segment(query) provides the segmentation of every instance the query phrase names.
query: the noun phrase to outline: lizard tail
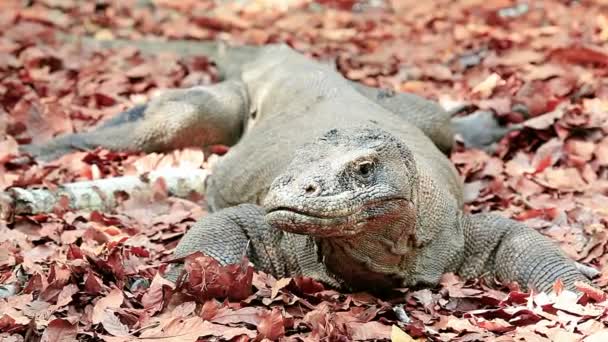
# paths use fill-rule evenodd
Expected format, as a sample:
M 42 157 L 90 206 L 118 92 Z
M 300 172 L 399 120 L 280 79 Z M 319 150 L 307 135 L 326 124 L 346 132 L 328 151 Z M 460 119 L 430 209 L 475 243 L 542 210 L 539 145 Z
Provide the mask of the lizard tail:
M 87 37 L 70 35 L 62 35 L 58 38 L 66 42 L 78 43 L 88 48 L 92 48 L 115 49 L 127 47 L 135 47 L 144 54 L 154 55 L 156 54 L 170 52 L 182 57 L 201 55 L 208 57 L 215 63 L 219 70 L 222 78 L 229 78 L 240 73 L 243 65 L 255 58 L 262 48 L 256 46 L 246 45 L 234 46 L 222 41 L 170 40 L 172 41 L 154 40 L 136 40 L 114 39 L 96 39 L 91 37 Z

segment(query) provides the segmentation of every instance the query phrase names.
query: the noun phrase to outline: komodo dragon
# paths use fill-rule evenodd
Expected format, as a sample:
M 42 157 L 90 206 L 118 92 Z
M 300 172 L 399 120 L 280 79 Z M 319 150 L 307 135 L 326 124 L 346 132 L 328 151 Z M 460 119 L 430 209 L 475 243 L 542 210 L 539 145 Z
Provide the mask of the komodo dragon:
M 136 107 L 118 116 L 92 132 L 61 136 L 41 146 L 26 146 L 25 150 L 43 159 L 51 159 L 74 150 L 101 147 L 117 150 L 164 151 L 183 147 L 219 144 L 234 145 L 217 165 L 208 181 L 206 196 L 211 214 L 198 221 L 184 236 L 175 250 L 177 258 L 200 250 L 225 264 L 239 262 L 245 252 L 256 267 L 277 277 L 305 275 L 344 289 L 378 291 L 393 287 L 434 286 L 445 272 L 454 272 L 465 278 L 489 276 L 547 292 L 559 278 L 571 290 L 576 281 L 588 281 L 589 270 L 566 257 L 554 243 L 524 224 L 490 213 L 469 215 L 463 212 L 463 195 L 459 176 L 444 153 L 452 148 L 453 136 L 449 117 L 437 104 L 416 96 L 370 88 L 347 80 L 329 66 L 313 61 L 283 45 L 217 49 L 208 44 L 172 45 L 167 48 L 187 53 L 201 52 L 213 56 L 227 78 L 218 84 L 171 91 L 153 100 L 147 105 Z M 144 51 L 155 44 L 139 43 Z

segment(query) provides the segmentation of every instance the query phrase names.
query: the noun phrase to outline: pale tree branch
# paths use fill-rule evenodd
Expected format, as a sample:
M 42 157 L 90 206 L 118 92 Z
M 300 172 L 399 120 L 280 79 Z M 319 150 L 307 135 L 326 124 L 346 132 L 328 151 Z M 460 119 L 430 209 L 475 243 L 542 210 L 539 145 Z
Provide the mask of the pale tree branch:
M 137 176 L 126 176 L 87 181 L 83 181 L 65 184 L 53 189 L 45 189 L 11 188 L 4 192 L 0 192 L 0 218 L 10 221 L 16 215 L 44 213 L 52 212 L 57 208 L 68 208 L 72 210 L 89 210 L 110 211 L 115 208 L 120 202 L 119 198 L 124 198 L 124 194 L 131 196 L 138 194 L 153 194 L 155 186 L 165 187 L 169 195 L 182 198 L 188 198 L 194 193 L 203 194 L 205 189 L 205 181 L 209 171 L 196 168 L 164 168 Z

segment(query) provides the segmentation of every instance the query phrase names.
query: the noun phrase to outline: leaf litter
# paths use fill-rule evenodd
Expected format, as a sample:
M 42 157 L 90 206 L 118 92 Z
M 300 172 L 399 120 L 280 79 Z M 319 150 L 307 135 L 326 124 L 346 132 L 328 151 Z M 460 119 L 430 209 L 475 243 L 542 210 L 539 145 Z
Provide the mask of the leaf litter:
M 160 1 L 85 2 L 69 0 L 4 1 L 0 6 L 0 186 L 56 186 L 61 183 L 145 172 L 166 166 L 208 167 L 225 146 L 206 151 L 184 150 L 166 154 L 127 154 L 102 150 L 74 153 L 47 164 L 18 163 L 19 144 L 42 141 L 58 134 L 88 129 L 168 88 L 208 84 L 217 81 L 217 71 L 205 56 L 182 58 L 169 53 L 158 56 L 141 55 L 136 49 L 90 50 L 57 40 L 58 31 L 107 38 L 139 38 L 152 35 L 178 39 L 227 39 L 237 43 L 263 44 L 282 41 L 317 59 L 334 62 L 345 76 L 366 84 L 411 92 L 446 103 L 464 103 L 470 108 L 492 111 L 508 123 L 523 123 L 525 128 L 507 135 L 492 153 L 457 146 L 451 157 L 465 181 L 468 212 L 496 210 L 528 224 L 556 241 L 568 255 L 601 271 L 594 284 L 605 290 L 608 285 L 607 226 L 608 180 L 608 22 L 606 1 L 571 2 L 552 0 L 530 2 L 494 1 L 262 1 L 256 2 Z M 195 220 L 205 215 L 203 197 L 191 201 L 170 198 L 159 184 L 155 202 L 131 197 L 114 213 L 62 211 L 16 218 L 14 223 L 0 221 L 0 341 L 108 341 L 285 340 L 294 341 L 333 340 L 454 341 L 495 340 L 558 341 L 602 341 L 608 338 L 606 292 L 580 284 L 581 298 L 559 288 L 551 295 L 519 292 L 517 287 L 474 281 L 463 282 L 454 275 L 445 275 L 438 289 L 399 289 L 382 299 L 366 293 L 340 293 L 308 278 L 278 279 L 252 269 L 246 262 L 225 267 L 203 254 L 188 257 L 186 266 L 193 276 L 177 287 L 161 278 L 176 242 Z

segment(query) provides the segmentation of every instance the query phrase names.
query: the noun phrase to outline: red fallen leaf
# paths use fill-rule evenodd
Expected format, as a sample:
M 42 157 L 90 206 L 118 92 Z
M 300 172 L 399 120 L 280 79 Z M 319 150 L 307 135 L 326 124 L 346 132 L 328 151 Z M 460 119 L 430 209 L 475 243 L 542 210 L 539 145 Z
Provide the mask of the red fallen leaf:
M 253 268 L 248 265 L 248 261 L 246 257 L 240 265 L 236 265 L 220 266 L 218 261 L 199 252 L 192 254 L 185 258 L 184 265 L 185 272 L 188 276 L 185 281 L 178 281 L 177 290 L 184 290 L 199 300 L 205 300 L 211 298 L 229 298 L 235 300 L 241 300 L 248 297 L 252 291 Z
M 57 302 L 56 303 L 57 307 L 62 307 L 68 305 L 72 300 L 72 296 L 77 293 L 79 292 L 78 286 L 74 284 L 67 284 L 66 286 L 62 288 L 57 298 Z
M 68 260 L 83 259 L 84 259 L 84 255 L 78 246 L 74 244 L 69 244 L 68 247 L 67 255 L 66 256 Z
M 94 94 L 94 98 L 96 99 L 97 106 L 100 107 L 109 107 L 115 105 L 118 101 L 113 97 L 111 95 L 98 92 Z
M 194 18 L 194 22 L 201 27 L 221 31 L 229 31 L 232 27 L 231 23 L 223 20 L 208 16 L 198 16 Z
M 121 222 L 118 218 L 107 215 L 96 210 L 94 210 L 90 213 L 89 218 L 89 220 L 94 222 L 98 222 L 108 226 L 112 226 L 119 225 Z
M 68 321 L 64 319 L 54 319 L 50 321 L 41 338 L 41 342 L 70 342 L 76 340 L 77 332 L 77 324 L 72 324 Z
M 30 279 L 23 290 L 24 293 L 29 293 L 40 292 L 48 286 L 47 278 L 42 275 L 38 273 L 36 273 Z
M 93 295 L 98 295 L 102 290 L 102 282 L 95 274 L 94 275 L 90 269 L 87 274 L 86 276 L 85 274 L 85 281 L 84 285 L 85 289 L 86 292 Z
M 105 316 L 106 309 L 110 308 L 113 309 L 118 309 L 122 304 L 124 300 L 123 292 L 117 288 L 113 288 L 106 296 L 98 300 L 95 304 L 93 308 L 92 319 L 92 324 L 97 324 L 102 322 Z
M 110 254 L 107 259 L 106 264 L 111 270 L 116 278 L 121 280 L 125 279 L 126 275 L 125 265 L 124 261 L 124 257 L 122 253 L 123 250 L 121 246 L 117 248 L 114 248 Z M 125 241 L 128 237 L 124 237 L 120 242 L 116 243 L 117 245 Z
M 150 252 L 144 248 L 139 246 L 133 246 L 135 247 L 130 247 L 128 250 L 130 253 L 139 257 L 146 258 L 150 257 Z
M 285 322 L 283 316 L 278 308 L 273 308 L 272 312 L 263 317 L 261 321 L 257 327 L 260 333 L 260 337 L 269 339 L 270 340 L 277 340 L 281 337 L 285 335 Z
M 538 148 L 531 162 L 532 166 L 535 167 L 534 174 L 541 172 L 547 168 L 555 164 L 561 157 L 563 153 L 563 142 L 557 138 L 553 138 L 548 141 Z
M 218 313 L 220 309 L 221 305 L 217 300 L 213 299 L 210 300 L 206 301 L 205 301 L 200 311 L 199 316 L 203 318 L 203 319 L 207 321 L 211 321 Z
M 362 323 L 370 322 L 371 321 L 378 316 L 378 314 L 382 311 L 386 309 L 385 307 L 375 306 L 375 305 L 369 307 L 363 311 L 355 315 L 356 319 Z
M 587 283 L 581 282 L 576 282 L 575 285 L 578 290 L 584 293 L 589 297 L 595 301 L 598 302 L 602 302 L 606 300 L 607 296 L 606 292 L 603 291 Z
M 297 277 L 292 279 L 295 286 L 301 293 L 308 294 L 312 294 L 326 290 L 323 284 L 309 277 Z
M 524 211 L 514 216 L 515 220 L 523 221 L 528 220 L 534 218 L 541 217 L 545 218 L 549 220 L 553 220 L 559 213 L 558 208 L 542 208 L 538 209 L 532 209 Z
M 554 49 L 551 53 L 550 51 L 550 56 L 555 58 L 569 63 L 580 64 L 595 64 L 604 66 L 608 65 L 608 55 L 602 52 L 595 50 L 591 48 L 580 46 L 569 46 L 571 47 L 560 48 Z
M 171 292 L 173 288 L 173 284 L 169 281 L 165 279 L 158 273 L 157 273 L 152 281 L 150 287 L 147 291 L 142 297 L 141 302 L 143 306 L 148 312 L 151 316 L 157 312 L 161 311 L 166 304 L 171 295 Z
M 119 228 L 114 226 L 110 226 L 103 229 L 103 232 L 109 235 L 110 236 L 117 236 L 122 234 L 122 232 Z M 109 248 L 113 248 L 115 246 L 108 246 Z M 123 242 L 128 238 L 124 238 Z
M 18 324 L 15 319 L 14 319 L 10 316 L 6 314 L 2 314 L 2 316 L 0 316 L 0 332 L 6 332 L 19 331 L 28 322 L 24 322 L 24 324 Z

